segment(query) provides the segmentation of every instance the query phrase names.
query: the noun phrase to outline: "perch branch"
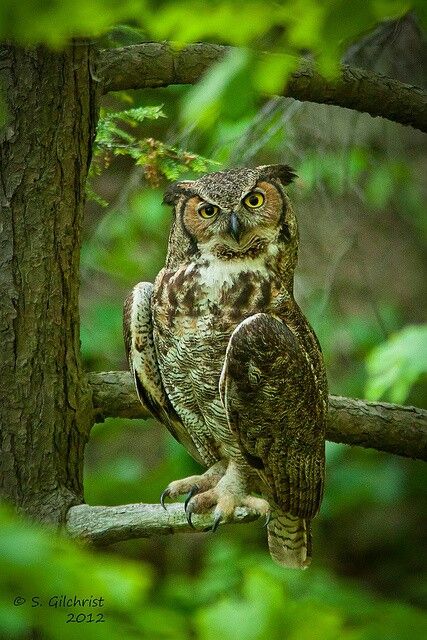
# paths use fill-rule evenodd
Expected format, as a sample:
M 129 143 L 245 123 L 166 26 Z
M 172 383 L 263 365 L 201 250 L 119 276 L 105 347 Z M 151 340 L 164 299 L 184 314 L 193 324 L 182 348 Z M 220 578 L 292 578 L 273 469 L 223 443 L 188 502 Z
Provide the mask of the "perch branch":
M 419 409 L 383 403 L 370 403 L 359 400 L 330 396 L 330 407 L 328 419 L 327 436 L 332 441 L 369 447 L 414 458 L 427 459 L 427 412 Z M 168 504 L 166 509 L 157 504 L 133 504 L 117 506 L 93 506 L 82 504 L 70 508 L 67 515 L 66 530 L 69 535 L 93 545 L 100 546 L 130 539 L 177 533 L 203 531 L 213 527 L 213 514 L 194 514 L 194 530 L 189 526 L 182 504 Z M 137 399 L 130 372 L 89 373 L 88 378 L 93 400 L 93 421 L 103 421 L 106 417 L 149 418 L 149 412 Z M 236 508 L 232 524 L 256 520 L 258 516 L 245 508 Z
M 330 402 L 326 433 L 327 439 L 335 442 L 360 446 L 412 458 L 427 460 L 427 411 L 413 407 L 376 402 L 372 402 L 335 396 L 330 396 Z M 116 372 L 90 373 L 88 377 L 93 396 L 93 405 L 94 411 L 93 422 L 101 422 L 108 417 L 135 418 L 144 419 L 150 417 L 148 409 L 140 404 L 136 394 L 130 372 Z
M 301 60 L 297 71 L 291 74 L 281 94 L 302 101 L 331 104 L 378 116 L 406 125 L 410 125 L 425 132 L 427 131 L 427 106 L 426 93 L 420 88 L 405 84 L 391 78 L 367 70 L 342 65 L 340 73 L 336 79 L 328 79 L 317 72 L 309 61 Z M 215 44 L 203 43 L 192 44 L 178 50 L 167 43 L 158 43 L 154 42 L 101 51 L 99 74 L 102 80 L 104 92 L 134 89 L 164 87 L 173 84 L 191 84 L 196 82 L 212 64 L 222 57 L 232 48 Z
M 69 536 L 76 538 L 97 546 L 106 545 L 124 540 L 177 533 L 201 532 L 212 527 L 214 521 L 213 514 L 193 514 L 194 529 L 188 524 L 182 504 L 167 504 L 166 509 L 158 504 L 130 504 L 118 506 L 92 506 L 85 504 L 78 505 L 70 508 L 67 515 L 66 530 Z M 247 522 L 255 520 L 259 517 L 246 508 L 237 507 L 234 514 L 233 523 Z

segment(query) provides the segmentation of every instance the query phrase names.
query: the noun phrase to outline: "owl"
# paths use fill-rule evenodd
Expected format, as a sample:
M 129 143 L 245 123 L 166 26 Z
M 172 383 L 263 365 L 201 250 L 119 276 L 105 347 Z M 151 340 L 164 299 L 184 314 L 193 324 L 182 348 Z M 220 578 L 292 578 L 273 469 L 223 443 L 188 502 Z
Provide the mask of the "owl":
M 125 301 L 124 330 L 127 353 L 139 398 L 200 464 L 207 469 L 204 473 L 170 482 L 161 496 L 161 502 L 186 495 L 184 506 L 188 521 L 192 526 L 192 514 L 214 510 L 213 530 L 232 518 L 235 508 L 241 505 L 266 518 L 269 550 L 273 559 L 284 567 L 307 568 L 311 558 L 311 519 L 318 513 L 323 493 L 325 456 L 324 452 L 327 385 L 321 350 L 317 338 L 293 297 L 293 282 L 298 250 L 297 222 L 285 188 L 296 175 L 287 165 L 270 165 L 216 172 L 197 179 L 173 183 L 166 192 L 164 202 L 173 206 L 174 217 L 169 238 L 166 264 L 152 283 L 138 283 Z

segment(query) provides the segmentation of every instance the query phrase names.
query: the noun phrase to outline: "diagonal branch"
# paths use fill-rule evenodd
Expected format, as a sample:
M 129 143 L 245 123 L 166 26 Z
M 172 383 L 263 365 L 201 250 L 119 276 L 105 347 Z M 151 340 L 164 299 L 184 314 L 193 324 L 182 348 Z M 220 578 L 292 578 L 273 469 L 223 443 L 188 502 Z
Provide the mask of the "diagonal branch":
M 329 397 L 330 403 L 326 435 L 328 440 L 340 443 L 360 446 L 412 458 L 427 460 L 427 411 L 418 408 L 332 396 Z M 150 417 L 149 410 L 141 405 L 136 395 L 130 373 L 124 371 L 116 372 L 90 373 L 88 377 L 93 396 L 94 422 L 100 422 L 109 417 L 135 418 L 144 419 Z
M 297 71 L 291 74 L 281 94 L 302 101 L 331 104 L 382 117 L 406 125 L 410 125 L 425 132 L 427 131 L 427 106 L 426 93 L 421 89 L 367 70 L 342 65 L 339 76 L 334 79 L 325 78 L 317 72 L 309 61 L 301 60 Z M 232 48 L 216 44 L 206 43 L 191 44 L 180 50 L 174 49 L 170 44 L 153 42 L 102 51 L 100 59 L 100 74 L 105 92 L 122 90 L 161 87 L 173 84 L 191 84 L 197 82 L 212 64 L 222 58 Z

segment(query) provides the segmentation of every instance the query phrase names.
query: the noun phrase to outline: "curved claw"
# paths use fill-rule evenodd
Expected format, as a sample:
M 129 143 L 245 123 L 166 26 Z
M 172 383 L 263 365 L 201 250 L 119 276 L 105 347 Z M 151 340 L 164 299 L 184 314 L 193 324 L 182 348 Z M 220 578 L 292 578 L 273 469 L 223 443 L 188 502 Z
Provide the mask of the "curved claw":
M 165 498 L 169 496 L 170 494 L 169 490 L 167 487 L 162 493 L 160 497 L 160 502 L 163 508 L 166 510 L 166 507 L 164 502 Z
M 217 530 L 222 518 L 222 516 L 221 515 L 217 515 L 214 520 L 211 530 L 213 533 Z
M 193 485 L 190 490 L 185 500 L 184 505 L 185 511 L 187 511 L 187 507 L 189 502 L 193 496 L 197 493 L 199 489 L 197 485 Z
M 262 526 L 267 527 L 270 522 L 272 518 L 271 512 L 269 511 L 266 516 L 265 524 Z
M 195 529 L 195 528 L 192 522 L 192 515 L 193 511 L 191 505 L 187 507 L 186 506 L 185 512 L 188 524 L 189 524 L 191 528 Z

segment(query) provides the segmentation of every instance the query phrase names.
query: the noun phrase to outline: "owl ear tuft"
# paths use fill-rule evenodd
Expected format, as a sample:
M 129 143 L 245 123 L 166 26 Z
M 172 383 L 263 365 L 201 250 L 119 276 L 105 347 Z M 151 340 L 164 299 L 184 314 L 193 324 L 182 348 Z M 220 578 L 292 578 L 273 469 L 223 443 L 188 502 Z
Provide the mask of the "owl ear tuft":
M 284 187 L 289 184 L 298 176 L 291 167 L 287 165 L 275 164 L 277 165 L 266 165 L 257 167 L 259 174 L 259 179 L 268 180 L 277 179 L 281 182 Z
M 169 185 L 164 194 L 163 203 L 169 205 L 176 205 L 178 198 L 182 195 L 186 195 L 190 196 L 195 194 L 194 193 L 191 188 L 194 183 L 188 179 L 187 181 L 180 181 L 172 183 Z

